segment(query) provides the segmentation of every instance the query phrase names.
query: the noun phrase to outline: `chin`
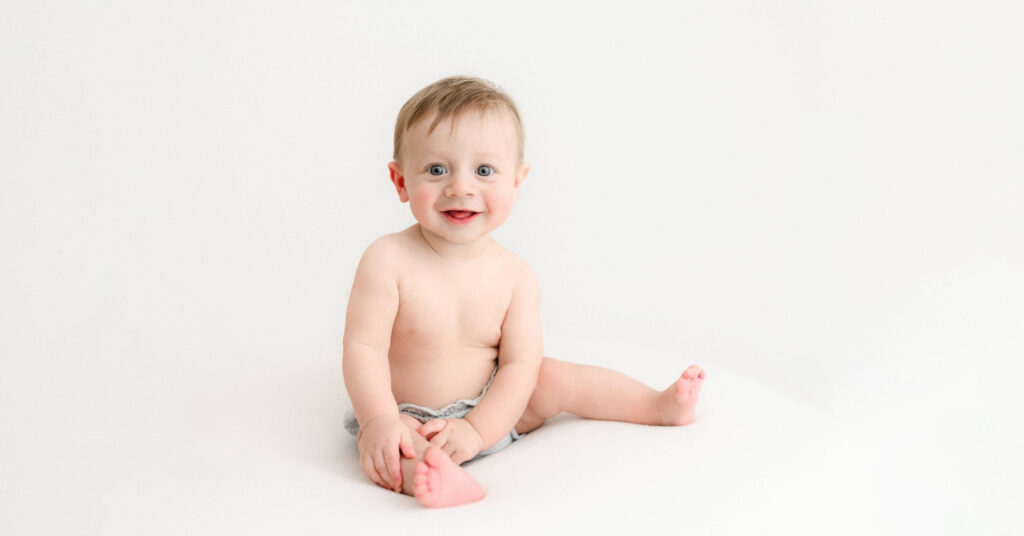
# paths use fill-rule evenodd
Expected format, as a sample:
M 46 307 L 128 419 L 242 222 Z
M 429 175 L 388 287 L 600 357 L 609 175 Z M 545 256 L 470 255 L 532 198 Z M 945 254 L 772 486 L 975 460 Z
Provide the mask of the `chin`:
M 447 222 L 441 222 L 437 225 L 424 224 L 422 221 L 418 221 L 421 227 L 432 234 L 441 238 L 451 243 L 460 245 L 473 243 L 489 233 L 489 231 L 482 233 L 477 232 L 465 233 L 446 228 Z
M 441 235 L 447 240 L 452 243 L 456 244 L 463 245 L 471 244 L 479 240 L 487 235 L 487 233 L 480 234 L 474 234 L 470 236 L 458 236 L 460 235 L 453 236 L 449 236 Z

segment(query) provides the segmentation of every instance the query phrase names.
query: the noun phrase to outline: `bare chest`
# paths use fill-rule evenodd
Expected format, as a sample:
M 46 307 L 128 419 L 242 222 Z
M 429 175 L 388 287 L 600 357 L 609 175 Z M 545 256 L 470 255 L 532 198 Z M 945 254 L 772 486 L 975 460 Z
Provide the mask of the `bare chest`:
M 425 351 L 456 352 L 497 348 L 501 337 L 501 327 L 511 299 L 512 285 L 510 278 L 499 265 L 486 265 L 472 269 L 453 271 L 429 270 L 411 270 L 401 278 L 399 286 L 399 308 L 392 332 L 392 346 L 408 350 L 415 348 Z

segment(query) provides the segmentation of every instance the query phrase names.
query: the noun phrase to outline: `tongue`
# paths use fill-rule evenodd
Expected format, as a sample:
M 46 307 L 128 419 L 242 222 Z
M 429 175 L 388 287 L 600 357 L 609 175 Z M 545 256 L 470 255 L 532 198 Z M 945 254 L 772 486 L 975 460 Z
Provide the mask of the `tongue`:
M 449 212 L 453 217 L 458 218 L 460 219 L 465 218 L 473 214 L 473 212 L 471 211 L 449 211 Z

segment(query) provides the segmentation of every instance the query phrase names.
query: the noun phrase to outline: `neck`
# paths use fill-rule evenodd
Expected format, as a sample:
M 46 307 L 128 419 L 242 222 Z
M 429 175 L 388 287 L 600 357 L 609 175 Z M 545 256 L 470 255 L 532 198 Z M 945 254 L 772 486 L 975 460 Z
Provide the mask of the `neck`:
M 473 260 L 478 258 L 491 249 L 493 242 L 490 232 L 471 243 L 465 244 L 459 244 L 453 243 L 434 233 L 424 228 L 417 223 L 416 226 L 420 234 L 431 249 L 441 258 L 452 260 Z

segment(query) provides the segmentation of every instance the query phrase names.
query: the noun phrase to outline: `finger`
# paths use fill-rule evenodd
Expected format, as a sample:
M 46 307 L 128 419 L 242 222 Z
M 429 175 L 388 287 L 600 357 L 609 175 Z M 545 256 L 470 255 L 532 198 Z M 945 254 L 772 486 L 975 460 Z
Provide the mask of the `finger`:
M 434 435 L 429 441 L 433 445 L 438 447 L 442 447 L 448 442 L 448 438 L 450 434 L 449 429 L 444 429 Z
M 454 444 L 448 443 L 441 449 L 451 458 L 457 452 L 457 448 Z
M 433 419 L 424 424 L 417 429 L 417 432 L 423 437 L 430 440 L 433 435 L 444 429 L 447 423 L 446 419 Z
M 402 438 L 400 444 L 400 448 L 401 454 L 407 458 L 415 458 L 416 455 L 414 443 L 408 430 L 407 430 L 402 434 Z
M 374 475 L 374 479 L 377 484 L 384 488 L 389 488 L 386 481 L 383 475 L 385 474 L 381 470 L 381 465 L 378 460 L 376 456 L 372 456 L 370 462 L 372 471 Z
M 397 447 L 387 449 L 385 456 L 385 461 L 390 477 L 390 482 L 393 484 L 392 489 L 396 491 L 401 491 L 402 477 L 399 459 L 399 451 Z
M 367 477 L 377 485 L 382 487 L 386 487 L 380 479 L 373 465 L 372 457 L 366 455 L 361 461 L 362 468 Z
M 383 453 L 377 453 L 374 457 L 374 465 L 383 482 L 385 482 L 387 488 L 393 489 L 393 484 L 391 481 L 390 474 L 387 470 L 386 464 L 384 460 Z

